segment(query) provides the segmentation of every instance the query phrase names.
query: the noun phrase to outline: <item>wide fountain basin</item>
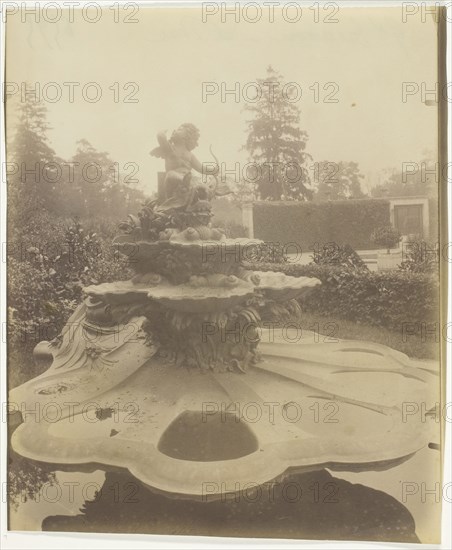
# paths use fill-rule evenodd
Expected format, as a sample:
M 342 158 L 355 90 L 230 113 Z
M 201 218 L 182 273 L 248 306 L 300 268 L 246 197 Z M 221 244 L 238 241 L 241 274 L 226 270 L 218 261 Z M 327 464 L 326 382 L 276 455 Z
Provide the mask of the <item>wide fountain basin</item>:
M 270 331 L 262 331 L 261 340 L 262 361 L 245 373 L 203 373 L 196 369 L 179 368 L 154 355 L 155 351 L 147 346 L 148 359 L 142 354 L 141 363 L 130 361 L 140 347 L 130 341 L 113 351 L 107 369 L 85 364 L 65 372 L 65 368 L 52 369 L 11 392 L 10 401 L 25 403 L 28 408 L 55 402 L 63 412 L 58 419 L 25 419 L 12 436 L 13 450 L 32 459 L 59 464 L 81 464 L 94 463 L 126 468 L 136 477 L 154 489 L 192 498 L 212 498 L 239 491 L 249 482 L 263 484 L 289 471 L 301 471 L 327 467 L 344 470 L 381 469 L 393 466 L 427 445 L 432 438 L 431 427 L 420 416 L 405 418 L 404 403 L 434 403 L 440 385 L 437 374 L 409 360 L 405 355 L 380 345 L 362 342 L 342 341 L 320 345 L 308 334 L 295 344 Z M 71 411 L 64 403 L 78 403 Z

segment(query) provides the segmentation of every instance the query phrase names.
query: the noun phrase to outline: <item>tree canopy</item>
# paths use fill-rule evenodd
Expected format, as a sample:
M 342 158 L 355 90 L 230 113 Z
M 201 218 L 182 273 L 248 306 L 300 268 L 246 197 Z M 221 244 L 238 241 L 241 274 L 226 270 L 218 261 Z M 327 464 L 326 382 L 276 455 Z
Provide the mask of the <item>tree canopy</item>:
M 306 162 L 312 158 L 305 150 L 308 139 L 308 133 L 299 127 L 300 119 L 300 111 L 296 104 L 290 85 L 284 83 L 283 77 L 269 66 L 266 77 L 257 79 L 258 91 L 255 101 L 251 101 L 245 105 L 245 110 L 253 116 L 247 122 L 248 135 L 245 147 L 249 154 L 250 161 L 255 164 L 255 170 L 251 166 L 248 171 L 255 184 L 258 197 L 263 200 L 304 200 L 313 196 L 310 187 L 310 177 Z
M 345 161 L 335 162 L 324 161 L 314 164 L 314 181 L 318 183 L 315 198 L 317 200 L 341 200 L 353 198 L 363 198 L 365 195 L 361 188 L 361 181 L 364 176 L 360 172 L 358 163 L 354 162 L 343 162 Z
M 106 217 L 118 217 L 125 216 L 129 210 L 136 210 L 144 197 L 144 193 L 130 184 L 130 178 L 124 176 L 123 169 L 105 152 L 99 152 L 85 139 L 78 140 L 76 152 L 70 160 L 64 160 L 58 156 L 49 143 L 49 133 L 50 127 L 47 121 L 47 108 L 43 103 L 29 98 L 18 106 L 18 119 L 14 134 L 10 137 L 7 152 L 8 165 L 7 173 L 10 213 L 16 227 L 24 225 L 36 214 L 44 210 L 52 215 L 64 217 L 91 217 L 101 213 Z

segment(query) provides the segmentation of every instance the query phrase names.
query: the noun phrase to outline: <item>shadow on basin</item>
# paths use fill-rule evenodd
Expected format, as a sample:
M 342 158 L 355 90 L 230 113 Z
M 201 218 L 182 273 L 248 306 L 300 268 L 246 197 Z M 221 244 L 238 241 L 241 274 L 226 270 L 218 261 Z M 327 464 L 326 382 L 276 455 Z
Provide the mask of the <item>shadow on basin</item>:
M 255 452 L 259 447 L 258 440 L 247 424 L 242 421 L 234 413 L 217 412 L 210 415 L 200 411 L 184 411 L 172 422 L 161 436 L 158 446 L 160 452 L 170 457 L 182 460 L 206 462 L 237 459 Z

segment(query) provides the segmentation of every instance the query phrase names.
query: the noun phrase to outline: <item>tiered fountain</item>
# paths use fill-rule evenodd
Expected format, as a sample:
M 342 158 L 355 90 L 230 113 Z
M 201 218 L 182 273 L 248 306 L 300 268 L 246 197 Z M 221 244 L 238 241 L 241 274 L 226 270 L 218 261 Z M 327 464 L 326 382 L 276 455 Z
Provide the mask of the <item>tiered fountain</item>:
M 162 133 L 153 154 L 166 159 L 165 196 L 145 204 L 141 212 L 121 224 L 122 234 L 112 243 L 118 253 L 127 255 L 136 275 L 130 280 L 85 287 L 86 297 L 55 341 L 39 343 L 35 350 L 36 359 L 50 361 L 48 371 L 11 392 L 10 401 L 41 412 L 40 421 L 26 415 L 11 439 L 14 450 L 32 459 L 59 464 L 95 464 L 123 467 L 152 488 L 187 497 L 214 496 L 239 491 L 247 482 L 264 483 L 289 471 L 326 467 L 346 470 L 386 468 L 406 459 L 429 442 L 426 422 L 403 422 L 403 401 L 429 401 L 429 391 L 434 397 L 438 382 L 434 374 L 416 367 L 406 356 L 378 344 L 349 341 L 319 344 L 310 333 L 291 341 L 276 330 L 262 329 L 261 318 L 277 311 L 280 322 L 300 314 L 299 300 L 321 282 L 315 279 L 289 277 L 282 273 L 249 271 L 242 267 L 243 260 L 259 253 L 260 241 L 249 239 L 229 239 L 211 221 L 211 198 L 227 191 L 216 182 L 217 170 L 213 169 L 210 185 L 192 183 L 191 168 L 207 174 L 191 152 L 199 138 L 196 129 L 187 123 L 175 132 L 169 141 Z

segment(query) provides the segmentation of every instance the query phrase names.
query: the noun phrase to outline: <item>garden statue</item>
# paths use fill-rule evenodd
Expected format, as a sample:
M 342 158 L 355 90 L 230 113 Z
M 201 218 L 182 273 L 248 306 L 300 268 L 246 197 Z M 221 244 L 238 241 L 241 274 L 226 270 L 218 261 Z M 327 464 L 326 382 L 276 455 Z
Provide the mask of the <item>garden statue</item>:
M 185 123 L 173 132 L 169 141 L 166 137 L 166 132 L 161 132 L 156 135 L 160 146 L 151 151 L 151 155 L 165 159 L 165 179 L 164 184 L 166 201 L 158 207 L 160 211 L 169 211 L 184 208 L 188 210 L 195 208 L 202 209 L 202 200 L 207 207 L 206 202 L 215 195 L 224 195 L 231 191 L 224 185 L 220 186 L 217 177 L 219 170 L 219 164 L 215 156 L 216 164 L 212 166 L 208 164 L 202 165 L 191 151 L 198 145 L 199 131 L 193 124 Z M 191 172 L 192 168 L 205 176 L 215 176 L 215 184 L 210 186 L 191 186 Z
M 217 167 L 208 174 L 192 153 L 200 134 L 192 124 L 184 124 L 167 140 L 163 133 L 158 135 L 159 147 L 151 153 L 166 160 L 165 199 L 148 201 L 140 212 L 119 225 L 122 233 L 112 242 L 116 253 L 126 255 L 135 274 L 130 280 L 88 286 L 84 291 L 86 296 L 56 340 L 40 343 L 35 350 L 36 360 L 48 362 L 48 371 L 12 391 L 9 399 L 30 409 L 56 402 L 64 413 L 58 418 L 24 419 L 11 438 L 14 450 L 35 460 L 64 464 L 95 463 L 126 468 L 150 488 L 194 498 L 237 492 L 246 482 L 263 483 L 284 475 L 289 471 L 328 467 L 345 470 L 384 469 L 401 462 L 429 443 L 428 423 L 402 420 L 403 400 L 429 402 L 440 382 L 434 373 L 417 367 L 407 356 L 378 344 L 353 341 L 318 342 L 311 331 L 300 333 L 296 320 L 300 315 L 304 296 L 321 285 L 317 279 L 247 269 L 244 260 L 259 253 L 261 241 L 246 238 L 232 239 L 213 223 L 210 202 L 216 192 L 226 192 L 216 181 L 201 186 L 192 182 L 191 169 L 216 178 Z M 265 324 L 262 319 L 274 319 L 275 323 Z

